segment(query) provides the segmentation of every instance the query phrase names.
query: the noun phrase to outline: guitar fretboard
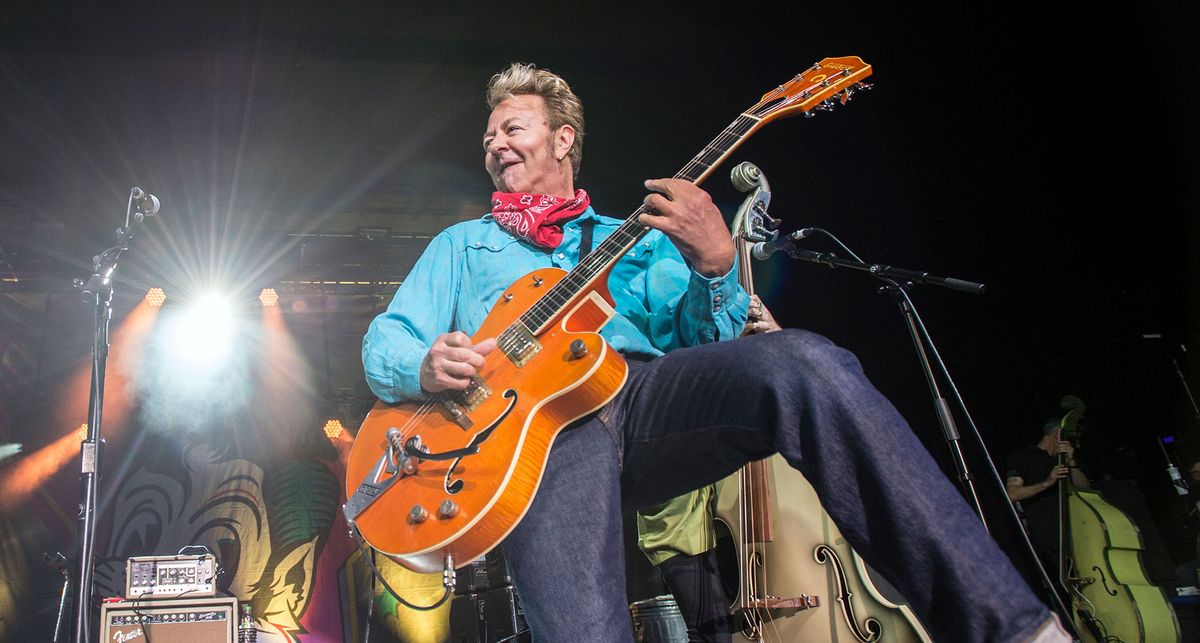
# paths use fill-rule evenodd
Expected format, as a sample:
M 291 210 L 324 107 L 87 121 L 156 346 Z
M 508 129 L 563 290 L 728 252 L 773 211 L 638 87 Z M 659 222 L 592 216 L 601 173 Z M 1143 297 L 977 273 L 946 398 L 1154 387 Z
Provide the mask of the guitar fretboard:
M 650 229 L 639 221 L 639 216 L 647 211 L 642 205 L 630 215 L 617 229 L 518 319 L 518 323 L 530 332 L 537 333 L 551 320 L 557 317 L 575 297 L 609 269 L 618 259 L 631 249 Z M 720 133 L 681 169 L 672 177 L 698 184 L 759 125 L 761 119 L 747 114 L 742 114 Z M 498 338 L 502 345 L 512 340 L 516 330 L 511 327 Z

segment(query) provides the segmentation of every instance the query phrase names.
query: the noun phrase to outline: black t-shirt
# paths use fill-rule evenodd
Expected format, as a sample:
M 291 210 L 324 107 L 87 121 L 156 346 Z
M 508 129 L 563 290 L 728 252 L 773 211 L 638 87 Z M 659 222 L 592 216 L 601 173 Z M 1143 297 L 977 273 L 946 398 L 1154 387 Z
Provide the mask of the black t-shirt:
M 1053 486 L 1036 495 L 1020 501 L 1028 524 L 1031 538 L 1039 552 L 1045 555 L 1056 556 L 1058 545 L 1058 501 L 1057 486 Z M 1007 460 L 1006 478 L 1019 477 L 1023 480 L 1023 485 L 1035 485 L 1047 479 L 1057 462 L 1057 458 L 1047 453 L 1038 446 L 1034 445 L 1014 451 Z

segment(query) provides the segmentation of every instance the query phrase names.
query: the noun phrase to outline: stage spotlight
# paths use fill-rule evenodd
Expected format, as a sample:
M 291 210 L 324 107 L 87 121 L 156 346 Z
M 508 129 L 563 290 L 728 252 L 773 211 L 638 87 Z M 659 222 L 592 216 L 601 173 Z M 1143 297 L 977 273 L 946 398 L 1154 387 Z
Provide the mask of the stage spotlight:
M 326 436 L 330 439 L 336 439 L 343 433 L 344 427 L 339 419 L 330 419 L 325 424 L 323 429 Z
M 145 300 L 151 307 L 161 307 L 166 298 L 165 292 L 161 288 L 156 287 L 148 289 Z
M 277 292 L 272 288 L 263 288 L 258 298 L 263 307 L 271 307 L 277 305 L 279 298 Z
M 21 452 L 22 448 L 22 444 L 18 443 L 10 443 L 8 444 L 0 445 L 0 461 L 2 461 Z
M 190 306 L 174 324 L 172 342 L 177 354 L 183 361 L 182 367 L 200 372 L 211 372 L 224 364 L 232 351 L 233 337 L 233 324 L 232 313 L 229 303 L 224 299 L 215 295 L 206 295 Z

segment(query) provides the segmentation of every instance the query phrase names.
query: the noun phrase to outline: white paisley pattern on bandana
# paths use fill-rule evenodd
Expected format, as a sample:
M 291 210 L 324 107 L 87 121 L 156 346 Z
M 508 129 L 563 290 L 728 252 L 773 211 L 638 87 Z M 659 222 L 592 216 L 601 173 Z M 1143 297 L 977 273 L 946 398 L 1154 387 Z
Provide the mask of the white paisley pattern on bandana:
M 583 213 L 590 206 L 590 199 L 585 190 L 577 189 L 571 199 L 550 195 L 494 192 L 492 199 L 494 219 L 499 225 L 512 234 L 542 248 L 555 248 L 562 242 L 562 224 Z

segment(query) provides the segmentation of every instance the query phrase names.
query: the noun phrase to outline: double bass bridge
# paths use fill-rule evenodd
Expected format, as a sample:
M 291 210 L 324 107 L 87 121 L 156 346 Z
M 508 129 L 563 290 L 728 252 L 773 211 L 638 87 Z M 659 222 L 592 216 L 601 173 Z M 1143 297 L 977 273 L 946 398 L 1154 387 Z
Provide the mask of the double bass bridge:
M 820 606 L 820 596 L 803 594 L 798 597 L 787 598 L 770 596 L 747 601 L 745 608 L 759 610 L 792 610 L 797 611 L 816 608 Z

